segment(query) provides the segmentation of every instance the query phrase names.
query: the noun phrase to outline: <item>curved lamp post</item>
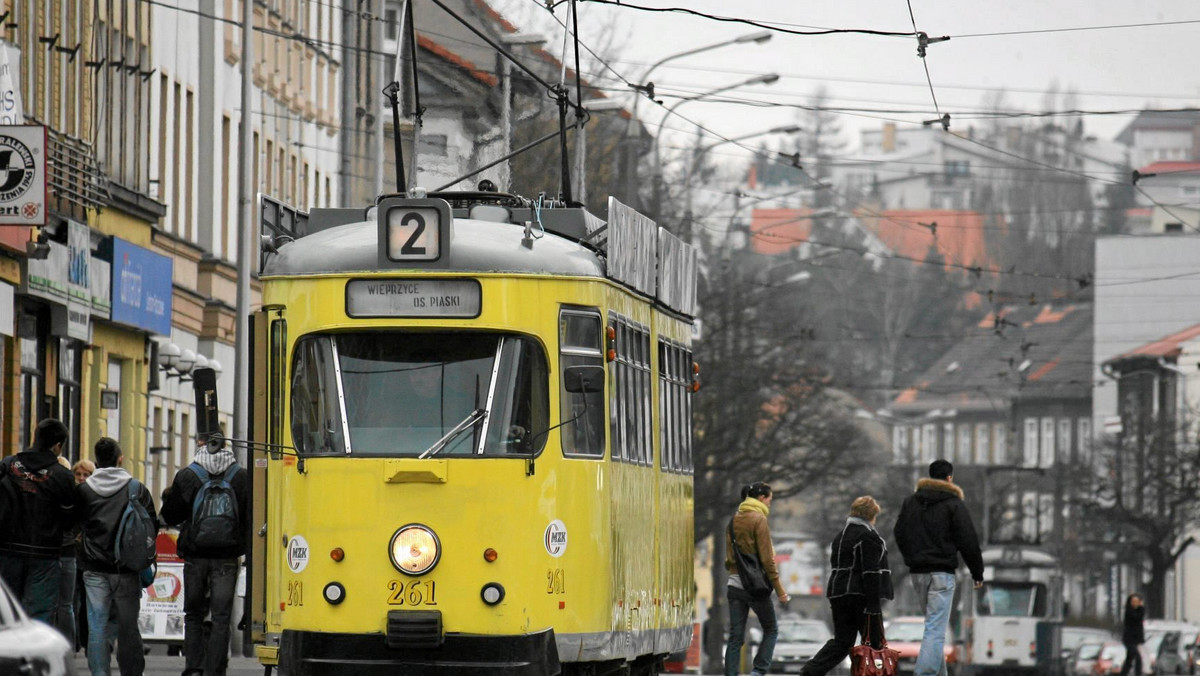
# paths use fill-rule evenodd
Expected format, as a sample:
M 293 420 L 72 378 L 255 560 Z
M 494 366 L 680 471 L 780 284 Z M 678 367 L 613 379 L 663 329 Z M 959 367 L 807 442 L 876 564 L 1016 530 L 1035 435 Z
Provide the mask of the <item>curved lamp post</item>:
M 633 101 L 630 120 L 627 130 L 627 145 L 630 165 L 626 169 L 626 196 L 630 197 L 636 194 L 637 178 L 635 169 L 637 152 L 633 139 L 638 136 L 639 117 L 638 108 L 642 92 L 651 93 L 653 88 L 649 77 L 658 67 L 670 61 L 736 44 L 761 44 L 770 40 L 774 33 L 765 30 L 744 35 L 731 39 L 671 54 L 655 62 L 644 72 L 635 88 L 638 92 Z

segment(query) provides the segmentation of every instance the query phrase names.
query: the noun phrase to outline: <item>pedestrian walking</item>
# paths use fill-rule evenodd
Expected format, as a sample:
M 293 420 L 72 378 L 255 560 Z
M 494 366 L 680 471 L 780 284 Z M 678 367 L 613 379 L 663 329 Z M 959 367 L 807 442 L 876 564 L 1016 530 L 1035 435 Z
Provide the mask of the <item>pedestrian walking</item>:
M 893 592 L 885 542 L 874 527 L 881 508 L 872 496 L 863 496 L 853 500 L 845 526 L 832 541 L 830 558 L 831 572 L 826 588 L 833 619 L 834 635 L 801 670 L 802 676 L 823 676 L 848 657 L 860 632 L 876 648 L 881 647 L 883 634 L 882 601 L 893 599 Z
M 96 471 L 77 488 L 82 522 L 82 537 L 77 561 L 83 572 L 88 630 L 87 661 L 92 676 L 109 676 L 112 647 L 108 627 L 112 614 L 116 617 L 116 641 L 117 663 L 122 676 L 139 676 L 145 667 L 143 644 L 138 625 L 143 584 L 140 577 L 145 566 L 139 564 L 131 565 L 127 533 L 133 530 L 149 531 L 139 539 L 152 536 L 155 526 L 143 523 L 148 516 L 151 524 L 157 524 L 153 500 L 149 490 L 120 466 L 123 460 L 121 448 L 115 440 L 103 436 L 94 446 Z M 151 559 L 154 545 L 150 542 Z
M 77 563 L 78 551 L 82 543 L 82 525 L 78 523 L 73 529 L 74 537 L 72 545 L 73 551 L 71 557 L 73 575 L 71 597 L 72 606 L 71 615 L 75 651 L 86 645 L 87 637 L 86 605 L 82 575 Z M 81 459 L 72 466 L 72 470 L 76 486 L 85 482 L 95 472 L 95 465 L 91 460 Z M 69 638 L 73 635 L 64 633 Z
M 727 590 L 730 618 L 730 631 L 725 653 L 725 676 L 737 676 L 749 612 L 753 610 L 761 626 L 763 634 L 754 658 L 752 676 L 764 676 L 770 668 L 778 632 L 775 610 L 770 597 L 773 589 L 782 605 L 788 603 L 791 599 L 782 586 L 775 561 L 775 555 L 767 518 L 773 495 L 771 487 L 761 481 L 742 488 L 742 500 L 726 534 L 726 568 L 730 572 Z M 750 580 L 741 580 L 735 548 L 743 554 L 757 557 L 768 586 L 761 590 L 751 589 Z
M 64 530 L 60 552 L 60 571 L 58 595 L 54 613 L 54 626 L 63 634 L 73 649 L 77 649 L 75 605 L 76 597 L 76 580 L 78 573 L 76 558 L 76 553 L 81 531 L 80 524 L 76 521 Z M 58 461 L 65 469 L 72 470 L 70 462 L 59 454 Z
M 953 483 L 953 465 L 947 460 L 939 459 L 929 464 L 929 478 L 919 479 L 915 492 L 904 501 L 894 529 L 894 536 L 910 575 L 917 599 L 925 619 L 923 637 L 913 676 L 947 676 L 944 654 L 945 633 L 955 592 L 955 572 L 958 568 L 960 555 L 967 565 L 976 589 L 983 586 L 983 563 L 978 539 L 960 487 Z
M 58 463 L 58 459 L 67 445 L 68 429 L 58 419 L 45 419 L 37 424 L 31 449 L 3 459 L 0 463 L 4 514 L 0 514 L 0 574 L 32 618 L 53 624 L 58 599 L 62 564 L 60 556 L 64 533 L 74 522 L 76 500 L 71 472 Z
M 184 643 L 185 665 L 184 675 L 223 676 L 228 662 L 232 611 L 238 572 L 238 559 L 246 552 L 246 536 L 251 511 L 247 471 L 238 465 L 231 449 L 211 450 L 207 443 L 200 443 L 193 463 L 179 471 L 163 496 L 163 518 L 168 525 L 179 526 L 178 553 L 184 560 Z M 211 627 L 206 632 L 204 619 L 211 614 Z
M 1132 671 L 1134 676 L 1141 676 L 1143 667 L 1140 646 L 1145 642 L 1144 627 L 1144 618 L 1145 608 L 1141 594 L 1133 593 L 1128 596 L 1124 608 L 1122 640 L 1126 652 L 1120 676 L 1126 676 Z

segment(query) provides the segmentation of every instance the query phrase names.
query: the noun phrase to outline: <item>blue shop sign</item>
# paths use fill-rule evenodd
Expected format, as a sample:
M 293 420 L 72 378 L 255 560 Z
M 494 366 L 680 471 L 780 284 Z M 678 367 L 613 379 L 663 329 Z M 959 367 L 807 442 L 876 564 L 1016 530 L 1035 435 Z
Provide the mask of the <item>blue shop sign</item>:
M 113 321 L 135 326 L 160 335 L 170 335 L 171 329 L 173 262 L 171 258 L 155 253 L 114 236 L 113 241 L 111 317 Z

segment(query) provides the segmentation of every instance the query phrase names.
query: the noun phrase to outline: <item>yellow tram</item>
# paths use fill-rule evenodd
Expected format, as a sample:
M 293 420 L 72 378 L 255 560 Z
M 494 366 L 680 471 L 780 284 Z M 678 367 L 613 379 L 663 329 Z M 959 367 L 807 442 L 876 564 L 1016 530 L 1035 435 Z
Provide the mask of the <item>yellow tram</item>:
M 695 307 L 696 257 L 694 250 L 634 211 L 611 199 L 607 224 L 579 208 L 554 207 L 501 193 L 443 193 L 418 198 L 387 196 L 369 210 L 319 209 L 269 233 L 261 264 L 262 306 L 252 320 L 251 439 L 256 533 L 246 594 L 250 636 L 260 662 L 284 674 L 653 673 L 664 656 L 688 647 L 693 615 L 693 499 L 690 398 L 696 380 L 690 345 Z

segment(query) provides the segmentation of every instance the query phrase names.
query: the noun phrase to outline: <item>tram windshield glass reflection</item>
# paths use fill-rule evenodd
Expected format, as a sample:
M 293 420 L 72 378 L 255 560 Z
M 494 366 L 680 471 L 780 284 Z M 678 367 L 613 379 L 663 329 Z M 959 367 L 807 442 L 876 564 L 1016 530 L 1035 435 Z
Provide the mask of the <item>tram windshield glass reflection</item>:
M 538 451 L 545 441 L 548 424 L 548 371 L 544 355 L 538 343 L 520 336 L 492 333 L 401 333 L 367 332 L 308 336 L 297 345 L 293 367 L 292 429 L 296 448 L 304 454 L 351 454 L 416 456 L 424 452 L 477 409 L 486 409 L 487 415 L 447 443 L 437 456 L 529 454 Z
M 1046 614 L 1046 587 L 1039 583 L 1022 583 L 986 582 L 982 588 L 975 590 L 979 615 L 1023 617 L 1040 617 Z

